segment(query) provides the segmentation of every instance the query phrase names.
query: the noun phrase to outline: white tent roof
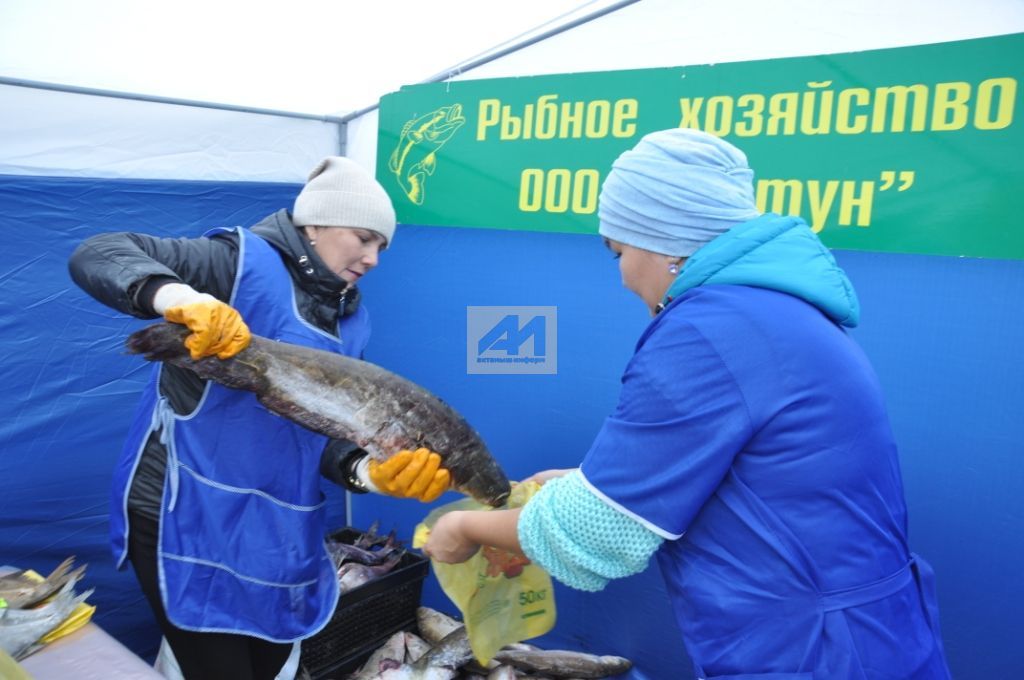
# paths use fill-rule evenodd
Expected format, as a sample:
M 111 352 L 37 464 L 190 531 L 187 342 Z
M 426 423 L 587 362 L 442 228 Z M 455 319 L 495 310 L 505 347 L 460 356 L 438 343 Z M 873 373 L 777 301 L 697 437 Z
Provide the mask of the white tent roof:
M 338 0 L 293 0 L 286 2 L 259 0 L 177 0 L 171 3 L 153 3 L 134 0 L 4 0 L 0 5 L 0 76 L 4 77 L 139 94 L 326 115 L 344 114 L 376 103 L 380 96 L 405 84 L 417 83 L 504 45 L 521 41 L 616 3 L 611 0 L 519 0 L 511 4 L 471 0 L 437 0 L 427 3 L 399 0 L 350 1 Z
M 1019 0 L 979 0 L 970 3 L 878 0 L 824 4 L 817 0 L 522 0 L 510 3 L 482 0 L 363 0 L 178 0 L 170 4 L 130 0 L 0 0 L 0 174 L 301 182 L 322 156 L 341 152 L 372 170 L 376 166 L 378 114 L 370 108 L 385 94 L 423 81 L 477 79 L 734 62 L 857 51 L 957 40 L 1024 31 L 1024 3 Z M 303 117 L 262 115 L 267 111 L 311 114 Z M 131 92 L 130 98 L 80 95 Z M 265 110 L 261 113 L 226 110 L 223 106 Z M 62 93 L 40 83 L 78 88 Z M 216 105 L 175 107 L 167 102 Z

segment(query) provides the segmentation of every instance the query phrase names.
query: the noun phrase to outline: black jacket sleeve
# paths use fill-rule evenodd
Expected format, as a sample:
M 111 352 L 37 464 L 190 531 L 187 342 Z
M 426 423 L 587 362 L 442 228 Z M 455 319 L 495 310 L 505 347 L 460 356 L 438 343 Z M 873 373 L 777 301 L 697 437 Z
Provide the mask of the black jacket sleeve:
M 321 457 L 320 470 L 322 476 L 354 493 L 367 493 L 367 489 L 360 484 L 355 473 L 355 465 L 368 453 L 350 441 L 333 439 L 328 442 Z
M 237 267 L 238 245 L 237 234 L 227 232 L 208 238 L 161 238 L 138 233 L 118 232 L 93 236 L 79 245 L 69 260 L 70 275 L 76 284 L 98 301 L 123 313 L 142 318 L 153 318 L 157 316 L 152 307 L 152 295 L 163 282 L 180 281 L 224 301 L 229 300 Z

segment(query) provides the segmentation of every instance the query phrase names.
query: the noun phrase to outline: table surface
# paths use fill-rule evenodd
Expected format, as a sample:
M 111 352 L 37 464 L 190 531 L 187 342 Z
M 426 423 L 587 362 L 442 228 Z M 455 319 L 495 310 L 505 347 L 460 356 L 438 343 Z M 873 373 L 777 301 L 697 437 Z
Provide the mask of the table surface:
M 52 643 L 19 663 L 36 680 L 66 680 L 71 677 L 77 680 L 162 680 L 163 676 L 139 657 L 95 624 L 90 622 L 82 628 Z

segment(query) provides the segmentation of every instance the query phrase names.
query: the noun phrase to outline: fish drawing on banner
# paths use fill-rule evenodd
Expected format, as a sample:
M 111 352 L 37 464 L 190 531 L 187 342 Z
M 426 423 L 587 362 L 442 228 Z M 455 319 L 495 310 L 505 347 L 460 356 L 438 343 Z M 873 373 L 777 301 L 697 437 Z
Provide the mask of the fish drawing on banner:
M 416 205 L 422 205 L 424 200 L 426 176 L 433 175 L 437 165 L 437 153 L 443 146 L 466 121 L 460 104 L 453 104 L 408 121 L 403 127 L 397 145 L 389 158 L 389 168 L 396 178 L 405 195 Z

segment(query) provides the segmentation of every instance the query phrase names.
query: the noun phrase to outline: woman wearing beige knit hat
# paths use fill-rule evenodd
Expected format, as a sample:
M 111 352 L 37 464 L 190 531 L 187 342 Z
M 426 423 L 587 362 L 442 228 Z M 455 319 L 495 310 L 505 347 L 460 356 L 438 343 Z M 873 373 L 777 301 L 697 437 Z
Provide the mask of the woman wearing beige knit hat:
M 275 678 L 289 660 L 296 642 L 313 634 L 330 618 L 335 608 L 336 576 L 322 545 L 326 529 L 319 478 L 321 474 L 357 493 L 372 491 L 429 502 L 449 488 L 449 472 L 440 467 L 440 456 L 426 450 L 400 452 L 379 466 L 353 443 L 326 439 L 264 410 L 250 394 L 204 381 L 185 369 L 157 364 L 144 393 L 115 472 L 111 515 L 113 550 L 120 569 L 129 560 L 185 678 Z M 68 263 L 73 280 L 101 303 L 139 318 L 163 317 L 191 328 L 186 343 L 194 357 L 230 357 L 247 347 L 251 333 L 361 358 L 369 337 L 369 318 L 356 283 L 378 264 L 379 255 L 394 239 L 396 220 L 392 203 L 381 185 L 357 164 L 343 157 L 328 157 L 314 168 L 291 211 L 281 209 L 250 228 L 214 229 L 195 239 L 165 239 L 138 233 L 111 233 L 94 236 L 79 246 Z
M 394 209 L 384 189 L 357 164 L 345 157 L 330 157 L 322 161 L 310 174 L 309 180 L 296 200 L 292 215 L 292 223 L 297 227 L 302 227 L 316 252 L 332 272 L 345 281 L 353 283 L 377 264 L 378 255 L 393 239 L 396 221 Z

